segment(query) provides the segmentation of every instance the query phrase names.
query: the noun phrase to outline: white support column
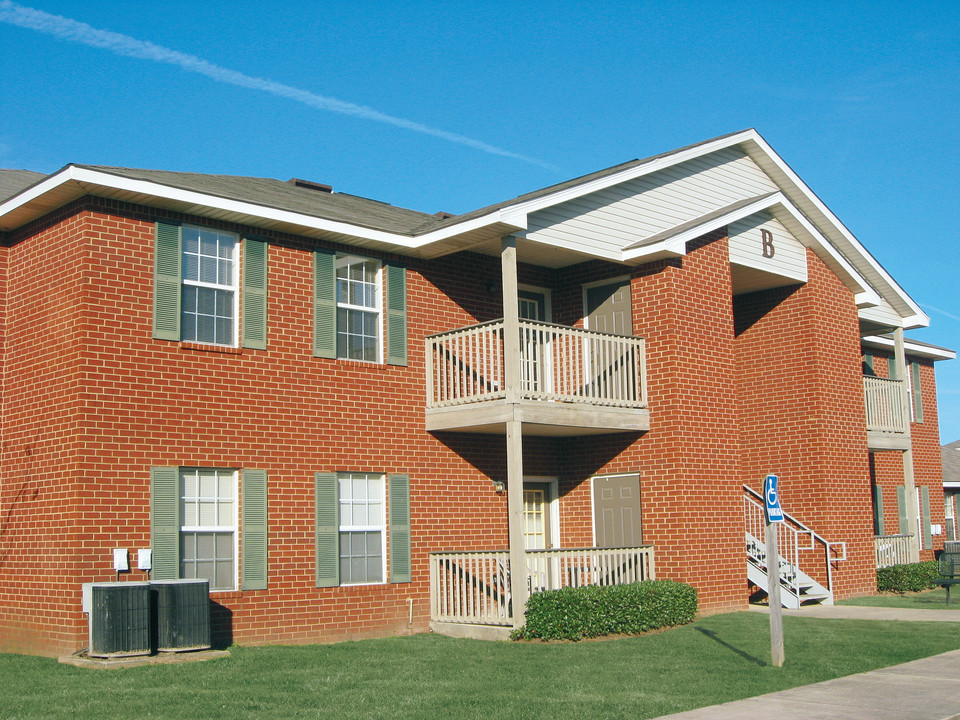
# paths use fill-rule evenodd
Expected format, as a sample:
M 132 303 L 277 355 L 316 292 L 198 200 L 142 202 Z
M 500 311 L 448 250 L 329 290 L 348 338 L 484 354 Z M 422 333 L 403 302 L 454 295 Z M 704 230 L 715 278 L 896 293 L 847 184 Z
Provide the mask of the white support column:
M 510 564 L 510 577 L 513 617 L 513 626 L 519 629 L 524 623 L 524 615 L 528 592 L 524 536 L 523 470 L 522 455 L 522 423 L 518 421 L 507 421 L 506 428 L 508 493 L 508 521 Z
M 903 331 L 902 326 L 894 329 L 894 349 L 897 378 L 901 383 L 901 399 L 906 417 L 907 435 L 911 443 L 911 447 L 903 452 L 905 498 L 904 499 L 908 533 L 913 534 L 910 543 L 910 563 L 919 562 L 920 526 L 918 514 L 917 489 L 915 483 L 912 444 L 912 440 L 910 432 L 910 399 L 908 391 L 907 365 L 905 355 Z
M 502 239 L 501 256 L 503 308 L 503 328 L 504 374 L 506 398 L 508 404 L 519 402 L 520 370 L 520 342 L 517 259 L 516 237 L 507 236 Z
M 514 628 L 524 625 L 524 614 L 528 593 L 524 535 L 522 424 L 519 420 L 508 420 L 506 426 L 508 525 L 511 573 L 510 577 Z M 513 408 L 515 419 L 520 396 L 520 343 L 516 238 L 508 236 L 502 239 L 501 252 L 504 331 L 503 343 L 504 359 L 505 403 Z

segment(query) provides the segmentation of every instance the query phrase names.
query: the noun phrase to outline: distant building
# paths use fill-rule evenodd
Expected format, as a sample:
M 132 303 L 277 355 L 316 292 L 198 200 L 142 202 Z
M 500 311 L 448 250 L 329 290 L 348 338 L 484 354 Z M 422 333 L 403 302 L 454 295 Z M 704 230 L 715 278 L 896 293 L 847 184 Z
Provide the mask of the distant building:
M 947 530 L 947 539 L 952 540 L 958 539 L 957 513 L 957 497 L 960 493 L 960 440 L 941 446 L 942 469 L 945 501 L 945 511 Z

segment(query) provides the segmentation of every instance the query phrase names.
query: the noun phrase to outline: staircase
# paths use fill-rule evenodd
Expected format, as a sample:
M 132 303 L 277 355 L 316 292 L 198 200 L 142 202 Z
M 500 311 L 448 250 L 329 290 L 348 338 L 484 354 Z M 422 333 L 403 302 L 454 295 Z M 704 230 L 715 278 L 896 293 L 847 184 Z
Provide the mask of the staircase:
M 781 602 L 784 608 L 798 609 L 805 605 L 822 604 L 833 604 L 832 579 L 832 564 L 846 559 L 846 547 L 844 542 L 830 543 L 788 514 L 784 512 L 784 522 L 777 524 L 778 566 L 780 582 Z M 768 566 L 765 541 L 760 539 L 765 533 L 765 513 L 761 495 L 744 485 L 744 501 L 745 533 L 748 581 L 765 593 L 768 586 Z M 827 582 L 826 587 L 801 570 L 799 561 L 801 552 L 816 551 L 819 545 L 823 547 Z M 836 553 L 836 549 L 842 549 L 842 555 Z

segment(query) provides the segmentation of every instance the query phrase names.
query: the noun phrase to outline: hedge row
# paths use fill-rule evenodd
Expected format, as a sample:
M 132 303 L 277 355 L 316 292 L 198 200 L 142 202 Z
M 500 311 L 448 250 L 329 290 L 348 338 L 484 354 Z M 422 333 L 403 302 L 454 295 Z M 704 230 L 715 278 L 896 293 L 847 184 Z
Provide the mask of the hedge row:
M 697 591 L 689 585 L 668 580 L 650 580 L 626 585 L 601 587 L 593 586 L 545 591 L 536 593 L 529 598 L 525 615 L 526 624 L 512 634 L 513 639 L 576 640 L 614 634 L 637 634 L 658 628 L 685 624 L 693 621 L 697 608 Z
M 909 592 L 917 592 L 934 587 L 932 580 L 939 577 L 938 564 L 935 560 L 915 563 L 898 565 L 877 569 L 877 591 L 889 591 L 901 593 Z

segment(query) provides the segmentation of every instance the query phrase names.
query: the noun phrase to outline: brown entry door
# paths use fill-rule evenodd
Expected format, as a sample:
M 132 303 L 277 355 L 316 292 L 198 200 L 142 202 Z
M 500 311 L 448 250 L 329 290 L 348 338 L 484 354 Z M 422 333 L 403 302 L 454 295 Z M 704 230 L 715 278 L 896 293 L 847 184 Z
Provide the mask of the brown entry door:
M 595 523 L 596 545 L 603 548 L 624 547 L 637 547 L 642 545 L 641 510 L 639 475 L 599 477 L 593 478 L 594 519 Z
M 586 288 L 585 295 L 587 322 L 588 329 L 607 333 L 622 335 L 633 335 L 631 301 L 629 280 L 625 279 L 608 284 Z

